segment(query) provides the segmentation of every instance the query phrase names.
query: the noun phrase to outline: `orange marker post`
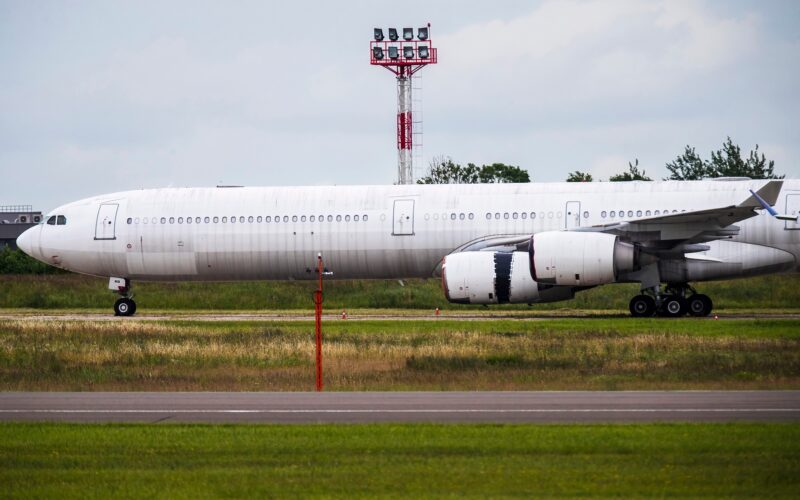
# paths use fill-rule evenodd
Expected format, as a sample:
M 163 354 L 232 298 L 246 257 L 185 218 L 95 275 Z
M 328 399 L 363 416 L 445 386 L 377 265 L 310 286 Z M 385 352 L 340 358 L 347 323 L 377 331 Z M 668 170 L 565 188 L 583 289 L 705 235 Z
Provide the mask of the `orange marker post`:
M 315 314 L 316 354 L 316 391 L 320 393 L 323 389 L 322 372 L 322 330 L 321 326 L 323 295 L 323 274 L 324 268 L 321 254 L 318 254 L 318 289 L 314 294 Z

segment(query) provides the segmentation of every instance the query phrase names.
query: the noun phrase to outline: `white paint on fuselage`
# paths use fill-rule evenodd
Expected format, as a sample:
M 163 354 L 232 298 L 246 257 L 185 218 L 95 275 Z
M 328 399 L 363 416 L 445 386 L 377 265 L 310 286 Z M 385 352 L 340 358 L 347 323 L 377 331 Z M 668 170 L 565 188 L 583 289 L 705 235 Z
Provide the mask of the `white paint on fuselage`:
M 59 207 L 50 213 L 67 216 L 67 225 L 59 226 L 43 224 L 31 229 L 22 242 L 34 257 L 78 273 L 156 281 L 209 281 L 312 278 L 318 252 L 337 279 L 432 277 L 442 257 L 468 242 L 485 236 L 522 235 L 652 217 L 659 214 L 715 208 L 739 204 L 767 181 L 655 182 L 450 185 L 212 188 L 177 188 L 130 191 L 90 198 Z M 742 230 L 733 240 L 779 248 L 800 258 L 800 225 L 779 221 L 767 215 L 760 215 L 737 224 Z M 112 239 L 97 239 L 100 204 L 119 204 Z M 800 194 L 800 181 L 786 180 L 775 208 L 784 212 L 790 195 Z

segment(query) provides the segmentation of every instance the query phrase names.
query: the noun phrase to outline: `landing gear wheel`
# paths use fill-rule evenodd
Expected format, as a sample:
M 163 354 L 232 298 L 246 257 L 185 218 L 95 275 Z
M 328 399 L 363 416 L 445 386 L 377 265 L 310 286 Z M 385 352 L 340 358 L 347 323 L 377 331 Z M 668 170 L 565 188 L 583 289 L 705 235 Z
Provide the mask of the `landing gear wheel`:
M 132 299 L 128 298 L 120 298 L 115 302 L 114 306 L 115 316 L 130 316 L 134 314 L 136 310 L 136 304 Z
M 679 317 L 685 315 L 688 311 L 687 301 L 682 297 L 675 295 L 669 295 L 664 297 L 663 301 L 661 305 L 660 312 L 663 316 L 672 317 Z
M 713 305 L 712 301 L 707 295 L 701 294 L 693 294 L 688 300 L 688 304 L 689 314 L 693 316 L 700 317 L 708 316 L 711 312 Z
M 637 295 L 630 300 L 629 309 L 633 317 L 648 317 L 653 316 L 656 310 L 656 305 L 654 299 L 647 295 Z

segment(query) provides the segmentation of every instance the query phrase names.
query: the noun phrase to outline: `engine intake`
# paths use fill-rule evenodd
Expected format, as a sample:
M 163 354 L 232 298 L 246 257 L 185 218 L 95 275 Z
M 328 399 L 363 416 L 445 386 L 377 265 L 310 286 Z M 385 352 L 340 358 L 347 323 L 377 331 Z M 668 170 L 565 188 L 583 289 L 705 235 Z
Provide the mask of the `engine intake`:
M 592 286 L 613 283 L 621 273 L 633 271 L 637 265 L 637 248 L 632 244 L 620 241 L 617 236 L 604 233 L 551 231 L 536 234 L 530 238 L 529 254 L 531 277 L 535 282 L 566 286 Z

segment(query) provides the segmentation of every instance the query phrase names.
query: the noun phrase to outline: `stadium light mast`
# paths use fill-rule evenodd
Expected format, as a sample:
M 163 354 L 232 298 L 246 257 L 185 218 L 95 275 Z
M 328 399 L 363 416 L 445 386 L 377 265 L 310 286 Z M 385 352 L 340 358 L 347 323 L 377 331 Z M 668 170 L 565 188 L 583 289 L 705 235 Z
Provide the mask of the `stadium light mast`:
M 374 28 L 374 38 L 370 43 L 370 63 L 387 69 L 396 75 L 397 85 L 397 138 L 398 160 L 398 184 L 413 184 L 413 160 L 412 151 L 414 144 L 413 136 L 412 97 L 412 76 L 426 65 L 437 63 L 437 49 L 433 47 L 430 38 L 430 22 L 424 27 L 418 28 L 416 37 L 414 37 L 414 28 L 402 28 L 402 37 L 396 28 L 388 28 L 388 40 L 385 40 L 383 28 Z

